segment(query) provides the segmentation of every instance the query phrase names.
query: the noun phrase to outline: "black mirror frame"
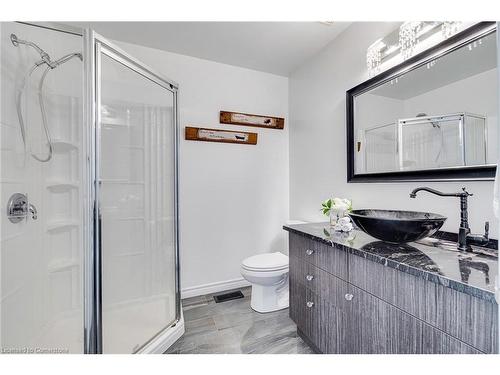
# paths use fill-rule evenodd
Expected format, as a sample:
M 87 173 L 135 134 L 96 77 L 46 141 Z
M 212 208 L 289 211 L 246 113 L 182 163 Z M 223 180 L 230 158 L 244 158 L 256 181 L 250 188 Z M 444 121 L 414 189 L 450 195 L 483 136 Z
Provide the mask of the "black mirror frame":
M 355 150 L 354 143 L 354 98 L 358 95 L 425 64 L 429 61 L 435 59 L 459 48 L 474 40 L 496 31 L 496 22 L 487 21 L 479 23 L 410 58 L 395 66 L 350 89 L 346 93 L 347 159 L 347 183 L 388 182 L 431 181 L 485 181 L 495 180 L 496 165 L 491 165 L 447 168 L 411 171 L 404 171 L 362 174 L 355 174 L 354 155 Z

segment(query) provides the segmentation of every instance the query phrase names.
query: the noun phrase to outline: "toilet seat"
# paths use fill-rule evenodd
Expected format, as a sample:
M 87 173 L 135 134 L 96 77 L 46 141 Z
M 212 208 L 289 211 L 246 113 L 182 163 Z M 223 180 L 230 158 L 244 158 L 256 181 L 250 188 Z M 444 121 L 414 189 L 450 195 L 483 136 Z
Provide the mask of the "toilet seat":
M 272 272 L 276 271 L 287 270 L 289 265 L 288 258 L 287 256 L 279 252 L 274 253 L 258 254 L 245 259 L 242 263 L 242 268 L 249 271 L 262 272 Z
M 289 289 L 288 284 L 289 262 L 288 256 L 279 252 L 254 255 L 247 258 L 242 261 L 240 272 L 244 279 L 251 283 L 252 287 L 251 302 L 250 304 L 252 309 L 260 313 L 265 313 L 284 309 L 289 306 Z

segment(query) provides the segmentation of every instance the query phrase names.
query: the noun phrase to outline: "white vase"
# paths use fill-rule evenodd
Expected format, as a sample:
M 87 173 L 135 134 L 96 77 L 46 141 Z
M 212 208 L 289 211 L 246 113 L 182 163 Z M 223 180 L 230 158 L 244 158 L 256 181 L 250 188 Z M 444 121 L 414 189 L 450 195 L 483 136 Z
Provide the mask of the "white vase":
M 330 226 L 333 227 L 337 224 L 339 218 L 338 213 L 339 212 L 335 211 L 331 210 L 330 213 Z

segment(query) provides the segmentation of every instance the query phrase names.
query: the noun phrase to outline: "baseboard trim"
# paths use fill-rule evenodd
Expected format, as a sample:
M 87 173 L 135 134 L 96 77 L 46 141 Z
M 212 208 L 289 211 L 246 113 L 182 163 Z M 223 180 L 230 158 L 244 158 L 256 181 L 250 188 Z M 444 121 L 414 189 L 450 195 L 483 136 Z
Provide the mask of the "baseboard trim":
M 232 289 L 246 287 L 251 285 L 248 281 L 243 278 L 234 279 L 218 282 L 206 284 L 201 285 L 182 289 L 181 294 L 181 298 L 189 298 L 212 293 L 215 293 Z

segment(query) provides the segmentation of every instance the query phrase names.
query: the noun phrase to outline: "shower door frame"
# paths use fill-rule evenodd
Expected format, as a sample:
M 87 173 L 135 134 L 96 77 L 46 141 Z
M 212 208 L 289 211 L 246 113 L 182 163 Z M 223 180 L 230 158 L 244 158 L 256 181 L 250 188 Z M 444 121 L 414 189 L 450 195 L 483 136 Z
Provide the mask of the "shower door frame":
M 159 331 L 139 348 L 136 353 L 150 343 L 156 338 L 178 323 L 181 318 L 180 296 L 179 253 L 178 170 L 179 161 L 178 154 L 179 141 L 178 112 L 178 84 L 163 76 L 128 54 L 114 44 L 91 29 L 86 29 L 83 33 L 84 49 L 83 53 L 85 66 L 84 77 L 85 94 L 84 109 L 87 145 L 87 178 L 88 206 L 86 210 L 86 221 L 88 230 L 85 255 L 84 298 L 84 353 L 98 354 L 103 352 L 102 337 L 102 264 L 101 218 L 99 190 L 100 162 L 100 128 L 101 58 L 103 54 L 163 88 L 173 93 L 174 151 L 174 222 L 175 294 L 176 304 L 175 319 Z

